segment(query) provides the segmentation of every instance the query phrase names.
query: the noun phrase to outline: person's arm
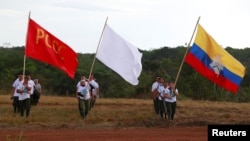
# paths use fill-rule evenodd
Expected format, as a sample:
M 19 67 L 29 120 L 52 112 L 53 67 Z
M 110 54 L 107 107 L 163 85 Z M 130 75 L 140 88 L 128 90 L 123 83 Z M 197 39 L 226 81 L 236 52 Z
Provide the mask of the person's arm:
M 170 94 L 169 93 L 165 93 L 164 95 L 164 99 L 165 98 L 171 99 L 172 98 Z
M 34 85 L 30 84 L 26 84 L 25 87 L 27 91 L 27 94 L 31 94 L 31 90 L 33 86 L 34 88 Z
M 16 88 L 16 81 L 18 80 L 15 80 L 12 85 L 11 91 L 10 94 L 10 98 L 12 99 L 14 95 Z
M 14 95 L 15 89 L 16 88 L 12 86 L 12 88 L 10 94 L 10 99 L 12 99 Z
M 78 100 L 78 90 L 80 86 L 80 81 L 79 81 L 76 86 L 76 97 Z
M 174 93 L 177 97 L 179 95 L 178 90 L 179 89 L 175 89 L 174 92 Z
M 78 87 L 76 87 L 76 98 L 78 98 Z
M 42 87 L 39 83 L 40 90 L 39 88 L 39 90 L 40 95 L 42 91 Z

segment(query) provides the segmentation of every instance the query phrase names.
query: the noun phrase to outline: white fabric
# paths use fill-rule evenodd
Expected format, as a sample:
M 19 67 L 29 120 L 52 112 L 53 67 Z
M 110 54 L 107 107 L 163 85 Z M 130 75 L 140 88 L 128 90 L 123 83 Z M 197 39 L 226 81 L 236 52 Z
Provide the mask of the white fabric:
M 96 81 L 97 86 L 96 84 L 97 87 L 94 89 L 93 90 L 93 94 L 98 97 L 99 93 L 98 95 L 99 89 L 99 85 Z
M 101 42 L 97 52 L 96 56 L 100 61 L 120 75 L 122 78 L 128 82 L 133 85 L 138 85 L 139 82 L 138 77 L 139 77 L 142 70 L 141 57 L 142 59 L 142 53 L 139 52 L 138 48 L 137 48 L 122 38 L 114 31 L 107 25 L 106 26 L 104 30 Z
M 160 88 L 160 96 L 163 97 L 166 95 L 170 95 L 170 91 L 168 87 L 164 88 L 166 87 L 162 86 Z M 164 101 L 169 102 L 171 102 L 171 99 L 167 98 L 164 98 Z M 162 101 L 162 98 L 161 99 Z
M 79 98 L 82 99 L 86 100 L 90 99 L 90 95 L 89 90 L 90 88 L 88 83 L 86 82 L 85 81 L 85 86 L 83 86 L 79 85 L 77 88 L 77 92 L 78 92 L 84 95 L 83 97 L 78 95 Z M 85 93 L 81 93 L 84 91 L 85 91 Z
M 177 100 L 176 95 L 172 97 L 171 102 L 176 102 Z M 174 90 L 177 92 L 175 93 L 178 93 L 178 89 Z
M 92 89 L 92 92 L 94 96 L 97 96 L 97 92 L 99 88 L 99 84 L 94 80 L 92 80 L 88 83 L 94 87 L 94 89 Z
M 32 95 L 34 91 L 34 87 L 35 85 L 34 81 L 30 79 L 31 80 L 28 80 L 29 85 L 31 85 L 30 95 L 31 94 Z
M 19 84 L 23 83 L 23 80 L 20 81 L 19 78 L 17 78 L 12 85 L 14 89 L 14 93 L 13 96 L 19 96 L 19 92 L 18 94 L 17 91 L 16 92 L 18 85 L 19 87 Z
M 91 85 L 95 88 L 98 88 L 99 86 L 95 80 L 92 80 L 88 83 Z
M 23 93 L 19 94 L 19 100 L 23 100 L 29 98 L 30 98 L 31 90 L 29 91 L 27 91 L 25 85 L 24 87 L 23 83 L 20 83 L 18 87 L 17 88 L 17 89 L 25 91 Z M 32 85 L 28 83 L 28 87 L 32 87 Z
M 162 100 L 162 96 L 164 95 L 161 95 L 164 88 L 165 87 L 161 84 L 160 83 L 157 90 L 160 95 L 159 97 L 158 95 L 158 99 L 161 100 Z
M 152 85 L 151 91 L 153 92 L 153 91 L 159 87 L 159 83 L 158 82 L 154 82 Z

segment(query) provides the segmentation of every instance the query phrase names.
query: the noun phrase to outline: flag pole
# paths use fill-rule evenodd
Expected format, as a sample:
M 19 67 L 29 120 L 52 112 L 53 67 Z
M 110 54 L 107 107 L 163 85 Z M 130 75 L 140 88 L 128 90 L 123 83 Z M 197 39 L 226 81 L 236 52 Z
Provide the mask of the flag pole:
M 25 53 L 26 53 L 26 48 L 25 50 L 26 46 L 25 46 L 24 50 L 25 54 L 24 52 L 24 60 L 23 65 L 24 63 L 23 68 L 23 82 L 24 80 L 25 71 L 26 61 L 26 57 Z M 18 140 L 21 140 L 23 133 L 23 127 L 24 117 L 21 122 L 21 127 L 19 135 Z M 28 26 L 29 28 L 29 23 L 31 12 L 29 12 L 28 21 Z M 28 32 L 26 32 L 26 41 L 27 39 Z M 28 28 L 26 29 L 28 30 Z
M 190 45 L 193 39 L 193 37 L 195 33 L 197 27 L 199 23 L 200 17 L 199 15 L 199 17 L 196 24 L 193 32 L 191 38 L 189 42 L 184 56 L 178 71 L 178 74 L 177 75 L 174 83 L 175 83 L 176 86 L 177 84 L 177 83 L 180 73 L 181 70 L 186 56 L 190 47 Z
M 24 50 L 25 51 L 24 56 L 24 60 L 23 65 L 24 63 L 23 68 L 23 81 L 24 79 L 25 72 L 26 62 L 26 44 Z M 29 22 L 31 13 L 29 10 L 28 22 L 28 26 L 29 26 Z M 26 41 L 27 43 L 28 30 L 26 33 Z M 30 27 L 27 27 L 27 31 L 28 29 Z
M 107 17 L 102 31 L 98 44 L 96 52 L 94 58 L 93 62 L 91 66 L 91 68 L 88 79 L 90 79 L 90 77 L 92 73 L 94 65 L 96 59 L 96 55 L 97 55 L 100 44 L 104 31 L 108 20 L 108 17 Z

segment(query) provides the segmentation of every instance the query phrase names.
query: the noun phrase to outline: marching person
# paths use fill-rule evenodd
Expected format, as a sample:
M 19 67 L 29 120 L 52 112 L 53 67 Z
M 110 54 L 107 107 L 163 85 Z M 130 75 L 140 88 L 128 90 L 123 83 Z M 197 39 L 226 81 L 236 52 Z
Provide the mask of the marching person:
M 159 88 L 160 90 L 159 89 L 160 96 L 158 97 L 160 97 L 162 101 L 160 103 L 161 107 L 160 105 L 160 114 L 161 118 L 163 118 L 163 114 L 166 119 L 167 117 L 167 116 L 170 112 L 167 106 L 168 103 L 167 98 L 171 98 L 169 93 L 170 93 L 168 86 L 168 84 L 164 79 L 163 86 Z
M 86 118 L 87 115 L 89 111 L 90 107 L 90 98 L 89 85 L 87 81 L 83 80 L 82 81 L 81 79 L 80 84 L 81 85 L 77 86 L 76 97 L 78 100 L 78 107 L 80 114 L 84 120 L 85 117 Z
M 34 105 L 34 96 L 33 93 L 34 95 L 34 90 L 35 84 L 33 80 L 31 79 L 31 75 L 29 74 L 25 75 L 27 76 L 29 85 L 31 85 L 30 96 L 30 104 L 33 105 Z
M 99 85 L 96 81 L 96 79 L 93 74 L 92 76 L 91 74 L 89 82 L 90 90 L 91 99 L 90 104 L 90 109 L 95 105 L 96 99 L 99 92 Z
M 174 82 L 170 82 L 169 87 L 171 99 L 170 98 L 171 107 L 171 111 L 170 120 L 174 120 L 174 116 L 176 111 L 177 104 L 176 103 L 178 94 L 179 95 L 177 87 L 176 89 L 175 86 Z
M 39 101 L 42 90 L 41 84 L 39 83 L 38 79 L 34 79 L 34 83 L 35 83 L 33 95 L 34 95 L 34 105 L 37 105 Z
M 21 94 L 19 95 L 20 107 L 20 114 L 22 118 L 24 116 L 24 112 L 26 112 L 26 117 L 28 117 L 30 112 L 30 100 L 31 88 L 32 86 L 29 82 L 28 84 L 29 78 L 30 77 L 25 76 L 24 79 L 25 80 L 21 83 L 20 84 L 17 88 L 17 93 Z
M 13 101 L 12 106 L 13 104 L 14 112 L 14 113 L 18 112 L 19 114 L 20 110 L 19 97 L 19 93 L 17 93 L 17 90 L 16 92 L 18 86 L 23 82 L 23 75 L 21 74 L 19 74 L 17 79 L 13 82 L 11 92 L 11 98 Z
M 159 114 L 159 102 L 158 95 L 159 97 L 158 89 L 160 85 L 160 78 L 158 75 L 155 79 L 155 81 L 152 85 L 151 90 L 151 97 L 153 100 L 153 104 L 154 110 L 156 114 Z

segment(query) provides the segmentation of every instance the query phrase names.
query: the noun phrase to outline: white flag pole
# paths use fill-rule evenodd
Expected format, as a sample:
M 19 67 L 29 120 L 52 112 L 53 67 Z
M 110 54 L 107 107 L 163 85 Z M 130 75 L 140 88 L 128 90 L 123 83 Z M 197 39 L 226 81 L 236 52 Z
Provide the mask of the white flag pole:
M 98 51 L 102 38 L 104 32 L 108 19 L 108 17 L 107 17 L 102 31 L 99 41 L 96 52 L 94 58 L 91 68 L 88 79 L 90 79 L 90 77 L 92 73 L 94 65 L 96 58 L 96 54 L 97 56 Z

